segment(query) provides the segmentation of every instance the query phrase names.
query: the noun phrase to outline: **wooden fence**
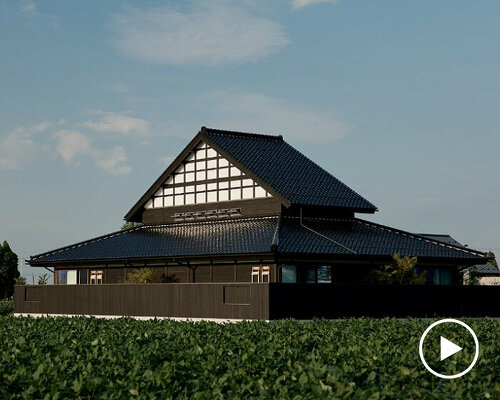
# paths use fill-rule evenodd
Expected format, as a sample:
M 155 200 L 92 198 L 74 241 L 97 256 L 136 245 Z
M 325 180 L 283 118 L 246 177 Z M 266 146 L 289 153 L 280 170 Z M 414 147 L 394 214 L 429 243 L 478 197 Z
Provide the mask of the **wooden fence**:
M 183 284 L 169 283 L 167 284 L 114 284 L 92 285 L 76 285 L 16 286 L 14 295 L 15 313 L 28 314 L 50 314 L 132 316 L 237 319 L 269 319 L 268 284 L 232 283 Z
M 271 283 L 269 293 L 269 311 L 270 319 L 294 318 L 300 319 L 327 318 L 369 317 L 500 317 L 500 286 L 435 286 L 429 285 L 419 286 L 411 285 L 407 286 L 391 285 L 382 286 L 374 285 L 337 285 L 277 284 Z
M 14 296 L 16 314 L 55 314 L 165 317 L 235 319 L 256 319 L 267 320 L 289 318 L 303 319 L 322 318 L 375 317 L 500 317 L 500 287 L 468 286 L 396 286 L 309 284 L 257 283 L 169 283 L 165 284 L 131 284 L 16 286 Z

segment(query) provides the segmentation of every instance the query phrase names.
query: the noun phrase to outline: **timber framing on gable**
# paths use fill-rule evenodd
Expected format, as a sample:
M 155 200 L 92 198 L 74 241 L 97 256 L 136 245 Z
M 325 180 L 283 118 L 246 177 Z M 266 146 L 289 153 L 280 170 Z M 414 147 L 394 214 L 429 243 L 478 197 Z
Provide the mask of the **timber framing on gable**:
M 211 140 L 205 133 L 206 128 L 202 127 L 198 133 L 145 193 L 126 215 L 124 219 L 131 222 L 144 222 L 148 223 L 161 222 L 165 222 L 173 219 L 172 215 L 183 210 L 195 211 L 210 208 L 219 208 L 219 204 L 222 208 L 235 207 L 240 207 L 238 204 L 244 205 L 247 209 L 241 214 L 250 215 L 254 209 L 256 215 L 279 211 L 282 204 L 286 207 L 290 207 L 290 201 L 277 191 L 270 185 L 238 161 L 233 156 Z M 197 146 L 202 142 L 205 143 L 236 167 L 244 173 L 246 177 L 252 179 L 261 187 L 271 194 L 272 198 L 240 200 L 216 203 L 208 203 L 201 205 L 190 205 L 175 207 L 164 207 L 156 209 L 145 210 L 146 204 L 162 186 L 169 177 L 180 167 L 191 152 L 195 151 Z M 279 137 L 271 137 L 277 140 L 283 139 Z M 254 206 L 251 205 L 255 202 Z

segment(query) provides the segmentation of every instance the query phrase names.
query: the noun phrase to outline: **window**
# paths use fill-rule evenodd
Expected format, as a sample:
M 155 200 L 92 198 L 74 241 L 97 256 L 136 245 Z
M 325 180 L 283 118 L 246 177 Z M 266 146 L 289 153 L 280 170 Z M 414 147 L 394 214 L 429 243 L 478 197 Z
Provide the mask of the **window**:
M 269 283 L 270 281 L 270 277 L 271 267 L 267 266 L 263 266 L 261 267 L 252 267 L 251 280 L 252 283 Z
M 281 279 L 282 283 L 296 283 L 297 281 L 297 266 L 295 265 L 283 265 L 281 268 Z
M 82 269 L 80 270 L 79 271 L 79 279 L 78 283 L 81 284 L 86 284 L 88 283 L 87 278 L 88 280 L 88 273 L 87 269 Z
M 102 284 L 103 282 L 103 271 L 101 270 L 94 270 L 90 272 L 90 279 L 89 283 L 92 284 Z
M 268 266 L 263 266 L 265 267 L 261 267 L 261 278 L 263 283 L 269 283 L 270 281 L 270 274 L 271 268 Z
M 260 281 L 260 267 L 252 267 L 251 282 L 254 283 L 259 283 Z
M 87 269 L 74 269 L 72 270 L 59 270 L 55 273 L 57 273 L 57 285 L 70 285 L 83 284 L 87 284 L 88 273 Z
M 316 267 L 307 267 L 305 270 L 305 282 L 308 283 L 316 283 Z
M 67 284 L 67 271 L 63 270 L 58 270 L 57 273 L 57 283 L 60 284 Z
M 329 265 L 325 265 L 321 266 L 317 266 L 317 283 L 332 283 L 331 270 L 331 266 Z
M 446 268 L 432 268 L 418 267 L 416 269 L 416 273 L 421 273 L 424 269 L 426 272 L 426 283 L 433 285 L 452 285 L 454 281 L 453 276 L 453 270 Z

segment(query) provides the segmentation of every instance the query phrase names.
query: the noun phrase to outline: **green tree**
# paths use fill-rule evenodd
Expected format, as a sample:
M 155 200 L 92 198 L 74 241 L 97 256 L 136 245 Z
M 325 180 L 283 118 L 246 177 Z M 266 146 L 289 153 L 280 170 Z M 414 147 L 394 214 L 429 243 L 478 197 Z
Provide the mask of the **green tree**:
M 15 285 L 26 285 L 27 281 L 25 277 L 21 276 L 19 276 L 15 281 Z
M 417 285 L 421 285 L 426 283 L 426 270 L 419 273 L 416 272 L 415 268 L 417 264 L 417 257 L 401 256 L 398 254 L 394 254 L 393 257 L 394 262 L 374 270 L 372 276 L 373 283 L 384 284 Z
M 0 245 L 0 299 L 12 297 L 14 291 L 14 287 L 16 279 L 20 276 L 18 269 L 18 257 L 11 249 L 7 241 L 4 241 L 2 245 Z
M 124 230 L 141 226 L 142 224 L 143 223 L 133 222 L 126 222 L 121 226 L 121 230 Z
M 156 281 L 155 271 L 151 268 L 140 268 L 129 274 L 127 278 L 127 283 L 152 283 Z
M 491 251 L 488 251 L 486 255 L 488 262 L 497 268 L 499 268 L 498 264 L 496 260 L 495 254 Z

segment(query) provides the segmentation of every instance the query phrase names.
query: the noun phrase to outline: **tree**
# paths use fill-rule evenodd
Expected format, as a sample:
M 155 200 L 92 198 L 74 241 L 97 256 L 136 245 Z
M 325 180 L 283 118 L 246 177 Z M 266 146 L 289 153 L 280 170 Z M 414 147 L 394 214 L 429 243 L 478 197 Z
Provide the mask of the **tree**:
M 39 276 L 37 284 L 40 285 L 47 285 L 48 283 L 49 278 L 48 274 L 44 274 L 40 276 Z
M 156 281 L 155 271 L 151 268 L 140 268 L 129 274 L 127 278 L 127 283 L 152 283 Z
M 126 222 L 121 226 L 121 230 L 124 230 L 141 226 L 142 224 L 143 223 L 133 222 Z
M 0 245 L 0 299 L 12 297 L 14 291 L 14 287 L 16 280 L 20 275 L 18 268 L 18 257 L 11 249 L 7 241 L 4 241 L 2 245 Z
M 398 254 L 394 254 L 393 257 L 394 262 L 391 264 L 383 266 L 373 271 L 372 278 L 374 283 L 385 284 L 416 285 L 422 285 L 426 283 L 426 270 L 419 273 L 416 272 L 415 268 L 417 264 L 417 257 L 401 256 Z
M 499 268 L 498 264 L 496 260 L 495 254 L 491 251 L 488 251 L 486 254 L 487 259 L 490 264 L 497 268 Z
M 19 276 L 15 281 L 15 285 L 26 285 L 27 281 L 25 277 L 21 276 Z

